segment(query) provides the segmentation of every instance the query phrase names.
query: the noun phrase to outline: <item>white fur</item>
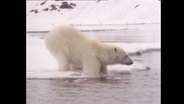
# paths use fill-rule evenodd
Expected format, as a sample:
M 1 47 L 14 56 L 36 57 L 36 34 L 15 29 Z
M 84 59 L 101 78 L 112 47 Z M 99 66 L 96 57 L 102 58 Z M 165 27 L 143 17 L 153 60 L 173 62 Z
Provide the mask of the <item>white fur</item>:
M 82 32 L 81 32 L 77 29 L 71 26 L 59 26 L 48 33 L 45 38 L 45 42 L 48 49 L 53 55 L 56 59 L 58 63 L 59 67 L 59 69 L 63 71 L 81 69 L 83 70 L 84 74 L 92 78 L 98 78 L 102 77 L 102 74 L 107 74 L 107 65 L 112 64 L 126 64 L 131 62 L 131 60 L 127 55 L 123 49 L 119 47 L 102 43 L 96 40 L 91 40 L 84 36 Z

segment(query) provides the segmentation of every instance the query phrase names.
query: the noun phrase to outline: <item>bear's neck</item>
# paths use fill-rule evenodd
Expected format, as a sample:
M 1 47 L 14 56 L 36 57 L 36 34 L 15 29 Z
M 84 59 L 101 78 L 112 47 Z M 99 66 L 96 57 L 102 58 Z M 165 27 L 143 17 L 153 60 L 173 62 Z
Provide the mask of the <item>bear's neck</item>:
M 112 54 L 113 56 L 112 46 L 108 45 L 110 44 L 100 43 L 99 48 L 99 52 L 98 57 L 101 63 L 105 65 L 110 65 L 115 64 L 111 61 L 114 60 L 111 58 L 113 58 Z

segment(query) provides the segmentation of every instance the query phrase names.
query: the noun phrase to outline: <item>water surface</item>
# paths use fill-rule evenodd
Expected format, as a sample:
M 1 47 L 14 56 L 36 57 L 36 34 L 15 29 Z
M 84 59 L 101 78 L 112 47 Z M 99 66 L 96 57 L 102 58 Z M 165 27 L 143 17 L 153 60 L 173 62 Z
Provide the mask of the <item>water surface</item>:
M 148 64 L 151 68 L 151 70 L 141 71 L 132 71 L 132 73 L 128 74 L 122 74 L 111 76 L 106 79 L 97 80 L 93 80 L 84 78 L 75 78 L 57 79 L 47 80 L 49 79 L 29 80 L 27 78 L 27 92 L 27 104 L 96 104 L 151 104 L 160 104 L 160 52 L 150 52 L 152 53 L 148 53 L 141 55 L 143 56 L 135 56 L 131 58 L 135 59 L 140 62 L 144 62 Z
M 97 39 L 103 42 L 115 42 L 132 43 L 160 43 L 160 38 L 161 40 L 160 33 L 160 24 L 146 24 L 142 25 L 130 25 L 126 31 L 126 29 L 122 30 L 123 29 L 104 30 L 88 30 L 82 31 L 85 35 L 91 38 Z M 27 33 L 28 36 L 35 37 L 42 39 L 43 39 L 47 32 L 47 31 L 43 32 L 31 32 Z

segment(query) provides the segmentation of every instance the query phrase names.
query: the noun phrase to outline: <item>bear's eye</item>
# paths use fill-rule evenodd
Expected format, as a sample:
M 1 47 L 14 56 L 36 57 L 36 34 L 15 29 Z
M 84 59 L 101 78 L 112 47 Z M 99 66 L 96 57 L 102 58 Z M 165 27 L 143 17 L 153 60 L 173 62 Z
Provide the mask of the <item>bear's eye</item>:
M 114 48 L 114 51 L 117 52 L 117 50 L 118 49 Z
M 128 56 L 129 55 L 125 55 L 126 59 Z

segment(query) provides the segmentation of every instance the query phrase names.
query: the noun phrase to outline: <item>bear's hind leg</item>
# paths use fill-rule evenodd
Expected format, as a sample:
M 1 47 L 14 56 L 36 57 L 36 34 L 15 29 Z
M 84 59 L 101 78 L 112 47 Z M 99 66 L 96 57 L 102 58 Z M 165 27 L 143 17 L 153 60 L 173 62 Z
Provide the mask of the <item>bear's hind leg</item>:
M 60 55 L 60 56 L 56 58 L 59 66 L 59 70 L 62 71 L 66 71 L 70 70 L 69 61 L 64 55 Z
M 74 70 L 82 70 L 81 66 L 73 64 L 71 64 L 71 69 Z

